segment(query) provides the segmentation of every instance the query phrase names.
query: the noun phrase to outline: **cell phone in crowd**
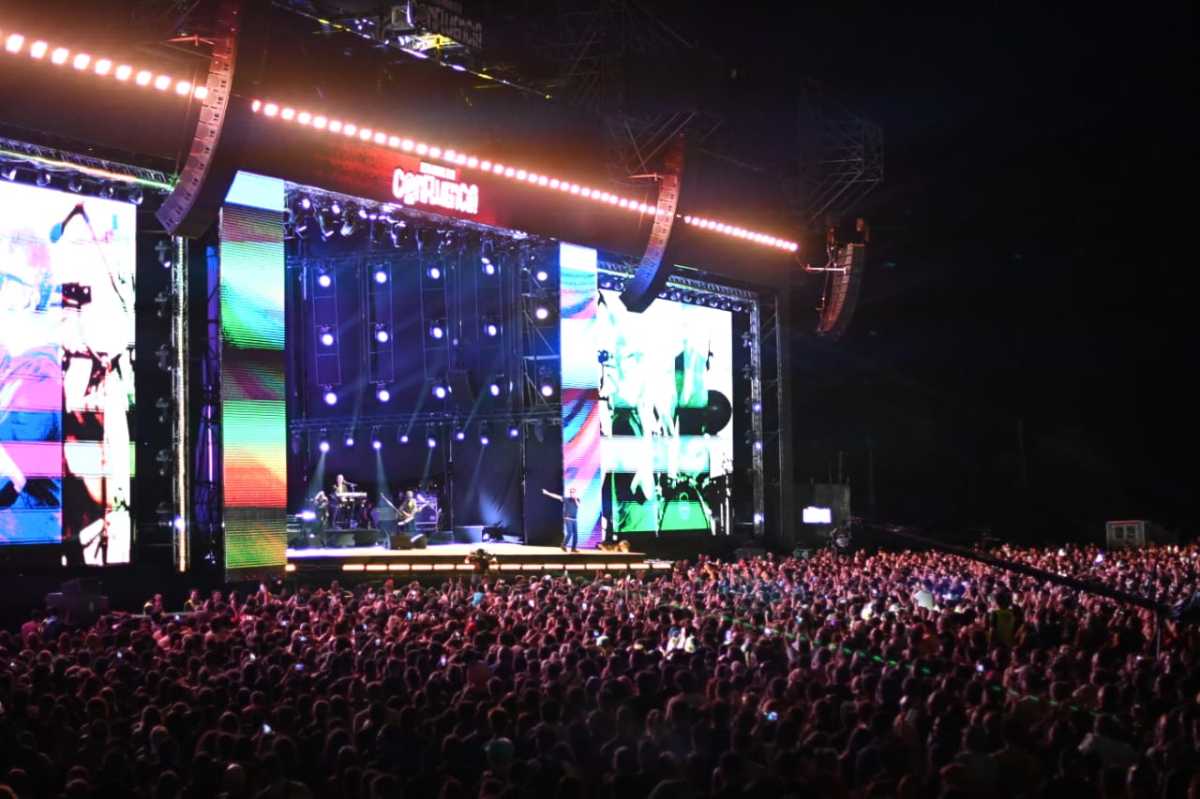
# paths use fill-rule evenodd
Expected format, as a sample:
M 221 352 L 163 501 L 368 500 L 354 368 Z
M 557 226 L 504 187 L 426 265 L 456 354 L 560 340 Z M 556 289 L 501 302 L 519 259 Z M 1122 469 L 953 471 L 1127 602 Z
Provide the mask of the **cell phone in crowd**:
M 264 734 L 273 734 L 273 729 L 268 723 L 263 723 L 261 729 Z
M 777 722 L 779 718 L 778 712 L 774 711 L 768 711 L 764 713 L 764 717 L 771 722 Z

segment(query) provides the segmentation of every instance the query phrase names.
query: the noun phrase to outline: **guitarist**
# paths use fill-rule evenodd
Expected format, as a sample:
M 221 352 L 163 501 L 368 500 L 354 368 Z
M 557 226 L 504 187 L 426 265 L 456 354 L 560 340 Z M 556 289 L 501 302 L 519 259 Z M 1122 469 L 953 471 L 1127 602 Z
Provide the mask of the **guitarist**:
M 397 512 L 397 527 L 398 531 L 411 535 L 414 528 L 414 523 L 418 508 L 418 505 L 412 490 L 407 490 L 404 495 Z

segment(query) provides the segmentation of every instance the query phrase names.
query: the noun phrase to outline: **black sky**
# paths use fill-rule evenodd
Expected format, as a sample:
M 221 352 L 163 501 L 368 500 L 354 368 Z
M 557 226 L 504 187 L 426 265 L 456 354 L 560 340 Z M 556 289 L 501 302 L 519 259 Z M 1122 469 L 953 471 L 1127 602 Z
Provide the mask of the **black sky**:
M 1197 519 L 1190 465 L 1194 435 L 1188 384 L 1194 358 L 1189 313 L 1192 257 L 1185 246 L 1192 170 L 1191 9 L 1179 3 L 1133 8 L 1036 8 L 1005 4 L 964 4 L 949 14 L 890 4 L 850 3 L 829 9 L 747 10 L 716 4 L 660 9 L 676 28 L 712 45 L 729 78 L 719 97 L 736 135 L 762 155 L 787 158 L 789 128 L 798 80 L 815 77 L 886 129 L 887 180 L 863 207 L 874 227 L 872 266 L 850 336 L 837 345 L 799 342 L 797 443 L 801 477 L 825 478 L 841 450 L 860 510 L 867 511 L 868 448 L 875 462 L 876 515 L 957 527 L 980 524 L 1014 534 L 1098 534 L 1103 518 L 1147 517 L 1186 529 Z M 1023 425 L 1028 494 L 1017 435 Z

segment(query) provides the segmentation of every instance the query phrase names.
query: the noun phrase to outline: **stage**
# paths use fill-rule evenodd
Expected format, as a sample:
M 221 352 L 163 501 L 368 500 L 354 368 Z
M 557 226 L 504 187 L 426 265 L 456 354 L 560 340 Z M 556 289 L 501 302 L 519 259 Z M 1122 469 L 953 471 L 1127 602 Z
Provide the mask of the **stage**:
M 556 547 L 501 543 L 484 544 L 441 544 L 422 549 L 388 549 L 376 546 L 362 547 L 288 549 L 286 571 L 294 575 L 307 574 L 328 576 L 330 572 L 381 572 L 422 575 L 434 572 L 469 574 L 475 572 L 475 564 L 467 562 L 468 557 L 482 549 L 488 553 L 494 561 L 490 571 L 498 573 L 529 572 L 546 573 L 612 571 L 660 571 L 670 569 L 670 562 L 648 557 L 643 553 L 588 550 L 571 553 Z

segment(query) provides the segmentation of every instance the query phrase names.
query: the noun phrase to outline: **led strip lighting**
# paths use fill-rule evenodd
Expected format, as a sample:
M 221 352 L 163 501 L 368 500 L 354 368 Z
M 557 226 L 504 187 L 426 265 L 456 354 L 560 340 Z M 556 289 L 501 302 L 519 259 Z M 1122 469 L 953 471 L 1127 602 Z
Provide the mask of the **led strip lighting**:
M 169 75 L 138 67 L 105 57 L 95 56 L 85 52 L 74 52 L 65 47 L 55 46 L 42 39 L 27 40 L 25 36 L 16 32 L 0 32 L 3 39 L 3 50 L 6 54 L 15 56 L 26 55 L 32 60 L 46 62 L 58 67 L 71 68 L 80 73 L 90 73 L 102 78 L 111 78 L 122 83 L 128 83 L 144 88 L 152 87 L 159 92 L 172 92 L 179 96 L 191 96 L 202 101 L 209 93 L 205 85 L 195 86 L 189 81 L 177 79 Z
M 348 122 L 274 103 L 255 99 L 251 105 L 253 111 L 267 117 L 358 140 L 365 143 L 412 153 L 420 157 L 478 171 L 642 214 L 656 214 L 656 206 L 538 172 L 496 162 Z M 141 87 L 204 100 L 209 92 L 205 86 L 112 59 L 53 45 L 42 39 L 28 40 L 22 33 L 0 31 L 4 53 L 14 56 L 24 55 L 33 60 Z M 677 215 L 684 224 L 789 252 L 796 252 L 799 247 L 795 242 L 735 225 L 701 217 Z
M 317 131 L 357 140 L 368 145 L 374 145 L 413 154 L 419 157 L 481 172 L 643 214 L 656 214 L 656 206 L 533 171 L 485 159 L 449 148 L 443 148 L 390 132 L 379 130 L 274 102 L 255 99 L 251 104 L 252 111 L 266 118 L 291 123 Z M 798 243 L 738 226 L 700 217 L 677 215 L 685 224 L 789 252 L 798 251 Z

